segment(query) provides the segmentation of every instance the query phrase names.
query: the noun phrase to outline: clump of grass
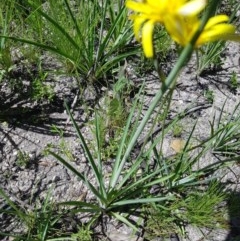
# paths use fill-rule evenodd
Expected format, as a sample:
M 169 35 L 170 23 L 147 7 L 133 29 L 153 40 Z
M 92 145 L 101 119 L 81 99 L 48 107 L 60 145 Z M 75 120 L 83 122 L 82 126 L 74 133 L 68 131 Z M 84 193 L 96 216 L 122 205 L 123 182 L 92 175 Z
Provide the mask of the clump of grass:
M 77 73 L 81 75 L 82 79 L 88 82 L 95 82 L 106 77 L 121 61 L 132 55 L 136 54 L 139 50 L 129 45 L 133 35 L 130 29 L 131 27 L 128 21 L 127 11 L 124 5 L 112 3 L 112 1 L 106 0 L 100 6 L 98 1 L 76 1 L 73 7 L 67 0 L 55 1 L 51 0 L 47 3 L 43 3 L 37 0 L 27 2 L 27 8 L 32 9 L 26 19 L 36 34 L 32 36 L 32 39 L 11 37 L 4 37 L 6 38 L 32 45 L 53 53 L 57 55 L 60 61 L 67 66 L 65 70 L 69 73 Z
M 64 130 L 60 128 L 59 129 L 56 125 L 52 125 L 51 128 L 51 132 L 56 135 L 59 136 L 60 139 L 59 144 L 55 145 L 49 145 L 53 148 L 57 149 L 59 154 L 61 154 L 63 155 L 71 161 L 74 161 L 75 159 L 70 146 L 68 142 L 64 139 Z
M 163 205 L 158 205 L 158 204 L 148 207 L 149 215 L 147 216 L 146 231 L 146 237 L 151 239 L 158 237 L 169 237 L 173 233 L 177 233 L 185 235 L 184 231 L 186 226 L 189 225 L 195 226 L 199 228 L 203 227 L 214 228 L 227 228 L 226 212 L 227 214 L 227 206 L 223 207 L 223 204 L 226 199 L 227 195 L 219 184 L 215 182 L 211 182 L 209 186 L 205 187 L 200 191 L 200 190 L 189 189 L 188 192 L 184 191 L 183 195 L 179 196 L 178 200 L 172 202 L 168 202 Z
M 101 148 L 102 154 L 103 159 L 107 159 L 111 157 L 115 157 L 117 152 L 120 139 L 124 129 L 131 105 L 130 100 L 129 102 L 130 97 L 130 93 L 133 89 L 133 85 L 123 76 L 119 76 L 118 80 L 113 86 L 113 90 L 107 93 L 106 94 L 101 103 L 97 109 L 95 118 L 98 118 L 99 128 L 99 140 Z M 96 134 L 95 129 L 95 125 L 91 125 L 91 128 L 94 135 Z
M 16 163 L 18 166 L 23 168 L 27 167 L 30 161 L 30 157 L 28 153 L 24 152 L 23 152 L 19 150 L 17 154 L 17 158 Z
M 219 157 L 227 157 L 238 158 L 239 154 L 239 145 L 240 127 L 239 129 L 240 121 L 240 113 L 239 111 L 240 103 L 237 103 L 235 107 L 232 112 L 228 116 L 224 115 L 224 109 L 226 102 L 227 101 L 225 101 L 220 112 L 219 116 L 215 115 L 211 123 L 211 135 L 216 137 L 212 140 L 212 150 L 213 154 Z
M 64 222 L 60 220 L 68 213 L 64 210 L 59 210 L 54 203 L 50 202 L 50 197 L 51 189 L 45 199 L 42 203 L 36 203 L 32 206 L 25 207 L 14 202 L 10 199 L 2 189 L 0 189 L 0 196 L 3 197 L 6 202 L 5 208 L 1 208 L 0 211 L 1 214 L 5 215 L 5 217 L 12 217 L 9 222 L 13 222 L 9 225 L 10 231 L 7 227 L 5 231 L 0 231 L 0 236 L 8 237 L 14 240 L 49 240 L 52 238 L 59 238 L 63 240 L 68 237 L 69 238 L 70 234 L 63 229 Z M 8 220 L 7 218 L 4 220 Z
M 88 227 L 84 227 L 83 225 L 83 227 L 79 227 L 79 228 L 78 232 L 71 235 L 71 240 L 74 241 L 92 241 L 93 239 L 92 235 L 93 233 Z
M 198 68 L 197 72 L 198 74 L 203 76 L 204 74 L 213 73 L 213 72 L 222 68 L 222 63 L 223 65 L 224 59 L 222 58 L 222 54 L 226 47 L 224 42 L 220 42 L 216 43 L 212 43 L 208 44 L 199 51 L 197 53 L 198 66 L 196 67 Z

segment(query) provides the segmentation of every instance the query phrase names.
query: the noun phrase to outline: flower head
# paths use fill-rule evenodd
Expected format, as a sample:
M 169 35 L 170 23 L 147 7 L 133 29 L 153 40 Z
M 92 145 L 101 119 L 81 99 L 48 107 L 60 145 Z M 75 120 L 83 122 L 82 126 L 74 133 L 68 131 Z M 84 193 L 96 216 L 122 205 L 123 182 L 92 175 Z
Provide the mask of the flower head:
M 236 40 L 238 37 L 240 41 L 240 35 L 235 34 L 236 29 L 234 25 L 227 23 L 229 19 L 227 15 L 216 15 L 218 16 L 211 17 L 208 21 L 200 35 L 197 40 L 195 44 L 196 47 L 200 46 L 208 42 L 212 42 L 218 40 Z M 198 29 L 200 25 L 200 21 L 197 16 L 189 16 L 187 17 L 178 15 L 176 16 L 168 16 L 166 19 L 165 26 L 172 39 L 181 45 L 184 46 L 188 44 Z
M 131 0 L 127 0 L 126 5 L 127 7 L 135 12 L 131 17 L 134 23 L 133 27 L 135 36 L 139 42 L 142 36 L 142 43 L 144 52 L 146 57 L 153 57 L 153 44 L 152 37 L 155 23 L 159 23 L 164 24 L 168 18 L 180 16 L 191 17 L 196 15 L 203 10 L 206 5 L 206 0 L 193 0 L 189 1 L 185 0 L 141 0 L 137 1 Z
M 183 46 L 187 45 L 189 43 L 201 24 L 198 14 L 205 8 L 207 1 L 205 0 L 133 0 L 127 0 L 126 5 L 127 7 L 135 12 L 131 17 L 134 23 L 134 33 L 138 41 L 142 40 L 143 49 L 146 57 L 153 57 L 153 32 L 155 24 L 159 23 L 165 25 L 168 32 L 174 41 Z M 217 15 L 209 19 L 203 30 L 195 43 L 195 48 L 208 42 L 212 42 L 218 40 L 229 40 L 240 41 L 240 35 L 235 33 L 236 29 L 234 25 L 228 23 L 229 19 L 227 15 Z

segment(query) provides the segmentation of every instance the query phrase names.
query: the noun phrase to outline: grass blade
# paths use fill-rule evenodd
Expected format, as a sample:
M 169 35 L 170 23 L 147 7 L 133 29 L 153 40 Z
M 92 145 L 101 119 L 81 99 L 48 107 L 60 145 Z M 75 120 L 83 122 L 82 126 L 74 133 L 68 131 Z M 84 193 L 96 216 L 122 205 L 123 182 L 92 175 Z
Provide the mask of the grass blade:
M 104 185 L 102 181 L 103 177 L 102 178 L 103 173 L 98 168 L 89 149 L 81 132 L 68 107 L 65 101 L 64 104 L 68 114 L 69 115 L 75 129 L 80 140 L 85 153 L 90 165 L 92 169 L 98 184 L 101 189 L 102 189 L 103 193 L 106 193 Z M 88 183 L 94 191 L 95 190 L 96 190 L 89 182 Z M 102 194 L 101 197 L 102 198 L 103 198 Z

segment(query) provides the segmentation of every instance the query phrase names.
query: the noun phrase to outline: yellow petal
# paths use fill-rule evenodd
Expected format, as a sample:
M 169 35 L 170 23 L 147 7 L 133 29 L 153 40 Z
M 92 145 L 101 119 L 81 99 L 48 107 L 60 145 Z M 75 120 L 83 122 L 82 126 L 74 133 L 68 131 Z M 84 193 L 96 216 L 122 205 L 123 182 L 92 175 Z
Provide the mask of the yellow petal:
M 220 24 L 218 23 L 228 22 L 229 18 L 227 15 L 216 15 L 218 16 L 211 17 L 208 21 L 204 29 L 208 29 L 215 25 Z
M 147 58 L 152 58 L 153 56 L 153 35 L 154 25 L 154 21 L 149 20 L 143 25 L 142 32 L 142 41 L 143 49 L 144 53 Z
M 189 23 L 187 23 L 185 18 L 180 16 L 176 16 L 178 15 L 175 16 L 166 18 L 165 25 L 166 28 L 172 39 L 181 45 L 184 46 L 189 42 L 192 36 L 193 29 L 196 29 L 194 20 L 196 20 L 195 18 L 191 18 L 192 21 L 189 29 Z
M 227 36 L 230 36 L 228 35 L 234 36 L 238 36 L 235 33 L 235 26 L 228 24 L 222 23 L 224 24 L 219 24 L 214 27 L 211 28 L 211 29 L 203 31 L 198 40 L 196 44 L 199 45 L 201 45 L 207 42 L 211 42 L 219 40 L 231 40 L 231 38 Z M 236 37 L 234 38 L 238 39 Z
M 147 0 L 147 4 L 151 5 L 151 7 L 155 8 L 153 9 L 158 9 L 162 8 L 163 4 L 163 0 Z
M 146 18 L 142 17 L 139 15 L 133 17 L 134 22 L 133 29 L 135 37 L 138 41 L 140 40 L 140 36 L 139 32 L 140 34 L 140 30 L 142 26 L 142 25 L 146 20 Z
M 207 3 L 206 0 L 193 0 L 191 1 L 190 1 L 185 4 L 181 7 L 179 8 L 178 13 L 185 16 L 191 16 L 196 15 L 202 11 L 205 7 Z

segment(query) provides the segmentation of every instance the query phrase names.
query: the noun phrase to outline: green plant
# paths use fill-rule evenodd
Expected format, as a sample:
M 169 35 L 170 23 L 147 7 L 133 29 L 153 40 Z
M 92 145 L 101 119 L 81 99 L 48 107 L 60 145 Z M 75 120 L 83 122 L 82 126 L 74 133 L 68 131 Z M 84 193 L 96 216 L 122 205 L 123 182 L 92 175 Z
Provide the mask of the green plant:
M 103 159 L 107 159 L 115 156 L 117 151 L 119 142 L 123 132 L 129 112 L 129 108 L 131 104 L 129 102 L 130 96 L 130 92 L 134 89 L 133 84 L 129 80 L 122 76 L 119 76 L 119 78 L 113 86 L 113 90 L 108 92 L 101 102 L 101 103 L 96 109 L 96 113 L 95 118 L 98 118 L 99 126 L 99 141 Z M 91 127 L 93 134 L 96 135 L 96 129 L 93 120 Z
M 221 207 L 222 203 L 226 200 L 227 194 L 223 190 L 220 184 L 216 182 L 211 182 L 207 187 L 203 186 L 202 190 L 191 188 L 188 194 L 184 193 L 181 197 L 181 194 L 178 199 L 171 202 L 164 203 L 164 205 L 150 205 L 146 207 L 148 212 L 148 219 L 146 225 L 146 232 L 145 237 L 152 239 L 158 237 L 169 237 L 169 233 L 180 233 L 185 236 L 184 230 L 185 226 L 189 224 L 195 226 L 199 228 L 203 227 L 214 228 L 217 226 L 225 229 L 227 225 L 227 221 L 225 217 L 226 211 L 227 213 L 226 207 Z
M 88 181 L 87 177 L 80 173 L 69 163 L 57 154 L 49 149 L 49 152 L 54 156 L 66 167 L 78 176 L 89 188 L 94 194 L 96 199 L 93 203 L 73 201 L 60 203 L 59 205 L 75 206 L 74 212 L 91 212 L 95 213 L 88 225 L 94 223 L 103 215 L 108 214 L 124 222 L 137 231 L 137 227 L 130 222 L 127 218 L 129 213 L 133 213 L 143 220 L 150 215 L 145 212 L 144 205 L 153 204 L 155 203 L 165 210 L 166 222 L 161 224 L 163 227 L 174 220 L 175 224 L 172 223 L 176 230 L 183 228 L 185 223 L 197 223 L 198 214 L 203 220 L 209 218 L 208 211 L 204 217 L 204 212 L 199 215 L 196 210 L 195 217 L 192 213 L 191 219 L 186 212 L 178 213 L 178 209 L 185 208 L 190 214 L 191 206 L 197 201 L 193 198 L 197 198 L 200 206 L 202 201 L 213 194 L 217 195 L 215 200 L 212 196 L 209 202 L 210 208 L 221 201 L 222 194 L 219 188 L 219 192 L 211 190 L 205 191 L 201 185 L 215 179 L 214 175 L 208 176 L 225 163 L 223 162 L 214 164 L 195 170 L 194 167 L 204 155 L 210 150 L 212 139 L 216 137 L 211 136 L 208 140 L 194 146 L 190 144 L 195 127 L 195 125 L 192 130 L 182 152 L 175 156 L 165 157 L 161 152 L 157 151 L 156 147 L 162 140 L 162 135 L 155 139 L 147 150 L 141 150 L 136 159 L 132 163 L 131 159 L 126 162 L 126 167 L 122 166 L 120 170 L 121 180 L 115 184 L 114 189 L 105 186 L 109 181 L 114 180 L 114 173 L 104 173 L 102 169 L 104 165 L 99 139 L 99 118 L 95 117 L 97 148 L 97 166 L 89 149 L 81 133 L 69 111 L 68 112 L 75 126 L 76 130 L 97 178 L 98 188 Z M 122 138 L 126 138 L 130 131 L 130 138 L 132 138 L 137 128 L 136 122 L 131 130 L 125 128 Z M 120 146 L 125 154 L 124 145 L 129 146 L 128 139 L 120 139 Z M 176 124 L 174 120 L 164 131 L 165 135 Z M 173 219 L 169 217 L 173 210 L 177 212 Z M 155 164 L 151 162 L 150 156 L 154 156 Z M 151 191 L 154 186 L 159 191 Z M 199 149 L 197 153 L 193 152 L 194 149 Z M 112 166 L 116 168 L 116 161 Z M 127 214 L 121 216 L 119 212 Z M 122 165 L 121 159 L 118 165 Z M 203 197 L 199 198 L 200 192 Z M 143 164 L 144 169 L 140 169 Z M 179 223 L 182 218 L 183 222 Z M 134 113 L 132 110 L 130 115 Z M 128 118 L 128 126 L 130 122 Z M 193 193 L 193 186 L 195 189 Z
M 23 17 L 23 13 L 19 7 L 19 1 L 17 0 L 0 0 L 0 35 L 5 35 L 3 36 L 9 35 L 18 36 L 21 34 L 19 33 L 24 34 L 26 33 L 26 29 L 24 25 Z M 11 68 L 14 64 L 14 59 L 18 55 L 17 48 L 20 48 L 20 45 L 6 38 L 2 37 L 0 37 L 0 67 L 6 70 Z
M 44 83 L 45 82 L 48 75 L 48 74 L 46 71 L 45 73 L 41 71 L 40 72 L 37 77 L 35 77 L 30 85 L 31 87 L 31 97 L 33 100 L 37 100 L 48 99 L 50 102 L 54 96 L 53 88 L 51 88 L 51 86 Z
M 33 65 L 30 70 L 20 74 L 20 69 L 24 69 L 29 67 L 28 64 L 30 60 L 30 56 L 25 53 L 30 50 L 24 46 L 20 43 L 15 42 L 3 37 L 0 37 L 0 66 L 1 70 L 0 79 L 1 84 L 4 84 L 11 89 L 12 94 L 19 94 L 21 100 L 23 92 L 27 99 L 27 97 L 31 96 L 34 100 L 44 98 L 42 97 L 47 97 L 51 98 L 51 92 L 49 87 L 43 84 L 43 80 L 46 76 L 46 74 L 41 73 L 42 75 L 32 81 L 32 82 L 27 79 L 29 85 L 32 89 L 31 93 L 24 92 L 27 87 L 24 77 L 26 74 L 35 75 L 31 73 Z M 24 12 L 26 10 L 21 4 L 22 1 L 11 0 L 1 1 L 0 12 L 0 23 L 1 35 L 5 35 L 20 36 L 19 32 L 26 37 L 28 31 L 24 22 L 25 15 Z M 34 64 L 39 61 L 36 57 L 34 60 Z M 37 51 L 35 49 L 35 56 Z
M 17 158 L 16 163 L 19 167 L 25 167 L 29 164 L 30 160 L 30 158 L 29 154 L 28 154 L 25 152 L 23 152 L 19 150 L 17 154 Z
M 42 204 L 38 205 L 37 203 L 32 209 L 21 206 L 11 200 L 0 187 L 0 196 L 3 197 L 7 204 L 7 208 L 0 209 L 0 213 L 4 213 L 6 215 L 12 216 L 15 223 L 15 227 L 18 227 L 18 231 L 14 230 L 9 233 L 0 231 L 0 235 L 11 237 L 12 240 L 17 241 L 30 241 L 35 240 L 39 241 L 50 240 L 55 240 L 51 238 L 60 238 L 62 241 L 67 235 L 65 232 L 63 235 L 61 228 L 59 231 L 59 220 L 66 215 L 65 210 L 58 211 L 53 203 L 50 202 L 50 191 Z M 65 240 L 70 240 L 66 238 Z
M 0 23 L 1 35 L 5 35 L 9 34 L 10 30 L 10 24 L 12 20 L 13 22 L 14 16 L 14 5 L 15 3 L 16 2 L 7 0 L 3 3 L 5 4 L 1 3 L 0 10 Z M 0 67 L 6 70 L 10 68 L 13 64 L 12 58 L 11 56 L 10 47 L 11 45 L 8 40 L 4 38 L 0 38 Z
M 183 50 L 177 63 L 163 83 L 160 90 L 156 94 L 148 108 L 142 120 L 139 122 L 141 110 L 141 104 L 139 107 L 139 95 L 135 100 L 130 111 L 120 139 L 116 156 L 111 166 L 112 169 L 110 173 L 106 173 L 102 157 L 101 146 L 101 134 L 99 116 L 96 114 L 95 123 L 95 137 L 96 141 L 97 157 L 95 158 L 71 113 L 67 105 L 65 105 L 80 141 L 86 157 L 95 179 L 94 184 L 85 174 L 81 173 L 67 161 L 53 150 L 49 149 L 48 152 L 79 178 L 91 191 L 95 198 L 92 202 L 74 201 L 70 201 L 59 203 L 59 205 L 74 207 L 74 212 L 90 212 L 92 215 L 88 225 L 94 224 L 105 215 L 111 216 L 128 225 L 136 231 L 138 230 L 138 225 L 131 220 L 129 216 L 132 213 L 143 220 L 144 216 L 142 206 L 147 204 L 156 203 L 172 202 L 177 201 L 180 193 L 186 191 L 190 187 L 199 187 L 201 184 L 206 183 L 215 178 L 214 174 L 209 177 L 209 173 L 212 173 L 223 164 L 219 163 L 208 165 L 198 169 L 194 169 L 201 157 L 209 151 L 211 140 L 215 137 L 211 136 L 208 140 L 194 146 L 190 145 L 191 140 L 195 129 L 195 124 L 193 127 L 182 151 L 178 155 L 165 157 L 162 150 L 162 142 L 165 135 L 170 128 L 167 128 L 163 125 L 162 133 L 157 137 L 153 139 L 149 146 L 146 145 L 148 138 L 153 133 L 147 132 L 145 145 L 136 151 L 137 142 L 156 107 L 164 99 L 168 100 L 168 107 L 169 107 L 176 78 L 182 68 L 193 52 L 194 44 L 200 32 L 197 32 L 192 41 Z M 204 17 L 200 29 L 202 30 L 212 10 L 215 7 L 213 3 Z M 155 185 L 160 187 L 160 191 L 155 193 L 150 191 Z M 155 158 L 152 166 L 151 164 L 151 157 Z M 131 158 L 131 154 L 134 154 L 134 159 Z M 197 149 L 199 152 L 191 152 Z M 160 152 L 158 150 L 160 144 Z
M 173 137 L 180 137 L 182 135 L 183 131 L 184 127 L 183 129 L 183 124 L 181 123 L 175 123 L 177 124 L 173 126 L 172 133 Z
M 217 42 L 207 44 L 198 50 L 196 51 L 197 57 L 197 71 L 198 75 L 203 75 L 213 71 L 214 69 L 216 70 L 221 69 L 223 62 L 224 55 L 223 54 L 227 46 L 226 46 L 225 42 L 221 41 Z M 240 7 L 239 3 L 238 2 L 234 0 L 230 0 L 224 7 L 224 9 L 217 8 L 216 11 L 222 11 L 226 12 L 228 8 L 232 9 L 230 11 L 231 16 L 229 22 L 233 22 L 237 12 L 239 11 Z
M 79 227 L 79 231 L 78 232 L 71 235 L 72 240 L 71 238 L 71 240 L 76 241 L 91 241 L 93 240 L 91 235 L 93 234 L 92 231 L 89 230 L 88 227 Z
M 185 209 L 185 213 L 183 215 L 185 220 L 188 220 L 189 223 L 198 227 L 206 227 L 213 228 L 217 226 L 222 228 L 227 226 L 227 220 L 223 217 L 226 212 L 226 207 L 220 207 L 226 199 L 226 195 L 219 185 L 214 184 L 210 184 L 208 188 L 204 192 L 198 191 L 195 193 L 190 193 L 188 197 L 184 201 L 183 205 L 183 209 Z M 176 214 L 181 215 L 182 214 Z
M 230 89 L 234 91 L 238 90 L 237 89 L 240 85 L 238 82 L 238 78 L 236 73 L 234 72 L 233 72 L 230 79 Z
M 226 104 L 226 100 L 221 110 L 219 116 L 215 114 L 213 120 L 210 124 L 211 126 L 211 135 L 217 137 L 213 139 L 212 144 L 212 153 L 218 156 L 223 156 L 227 157 L 238 158 L 239 154 L 239 149 L 240 141 L 239 143 L 240 131 L 240 103 L 237 104 L 230 115 L 228 116 L 224 116 L 224 108 Z
M 38 100 L 47 99 L 51 101 L 54 95 L 53 90 L 50 86 L 44 85 L 44 81 L 46 78 L 48 74 L 46 73 L 45 72 L 44 76 L 40 76 L 40 78 L 35 78 L 32 83 L 32 97 L 34 100 Z
M 107 0 L 103 1 L 100 6 L 99 1 L 78 1 L 73 9 L 70 5 L 69 1 L 65 0 L 57 1 L 50 0 L 48 6 L 46 6 L 37 0 L 30 0 L 26 2 L 32 10 L 29 16 L 29 18 L 33 15 L 37 14 L 45 20 L 43 25 L 47 27 L 44 39 L 41 33 L 41 39 L 33 40 L 7 36 L 1 36 L 5 39 L 10 39 L 35 46 L 44 49 L 57 55 L 62 62 L 66 64 L 69 72 L 73 72 L 77 71 L 83 79 L 93 82 L 106 76 L 109 71 L 116 67 L 118 63 L 130 56 L 136 54 L 138 50 L 129 46 L 128 45 L 133 35 L 130 29 L 130 24 L 128 23 L 127 12 L 125 8 L 121 3 L 115 4 L 111 1 Z M 43 31 L 38 26 L 36 30 Z
M 153 239 L 157 237 L 166 238 L 168 238 L 170 233 L 178 233 L 179 229 L 177 222 L 178 221 L 174 215 L 173 215 L 171 210 L 173 210 L 174 204 L 170 204 L 164 203 L 164 205 L 162 205 L 166 208 L 161 208 L 161 206 L 156 205 L 153 207 L 147 207 L 147 216 L 148 218 L 145 227 L 145 233 L 144 237 L 149 240 Z M 169 208 L 167 207 L 170 206 Z
M 73 161 L 74 161 L 75 158 L 74 157 L 71 151 L 71 149 L 68 143 L 65 141 L 64 136 L 64 131 L 56 126 L 57 125 L 52 125 L 51 128 L 51 132 L 58 135 L 60 138 L 60 143 L 57 145 L 53 145 L 56 147 L 57 147 L 59 153 L 62 154 L 68 158 L 68 160 Z
M 149 231 L 161 236 L 161 231 L 169 225 L 175 231 L 183 228 L 185 223 L 190 223 L 201 225 L 212 215 L 215 207 L 223 198 L 221 190 L 211 189 L 205 189 L 204 184 L 216 178 L 214 171 L 231 161 L 238 160 L 238 135 L 234 135 L 236 123 L 232 125 L 217 125 L 215 129 L 215 122 L 211 123 L 212 131 L 206 140 L 197 142 L 194 136 L 195 128 L 194 124 L 181 151 L 175 155 L 167 156 L 163 149 L 163 143 L 167 134 L 174 129 L 175 135 L 179 135 L 181 131 L 179 120 L 184 117 L 184 113 L 180 113 L 168 123 L 167 116 L 170 106 L 172 95 L 179 73 L 191 56 L 197 39 L 213 11 L 217 1 L 213 0 L 208 12 L 204 16 L 197 32 L 191 41 L 182 51 L 178 61 L 167 78 L 161 79 L 162 85 L 141 120 L 142 108 L 141 95 L 144 85 L 130 105 L 126 106 L 125 97 L 128 97 L 129 86 L 126 79 L 121 79 L 113 86 L 113 95 L 106 97 L 104 104 L 106 108 L 96 111 L 93 130 L 96 149 L 91 151 L 92 144 L 88 144 L 67 105 L 65 105 L 79 139 L 89 166 L 91 170 L 91 179 L 85 173 L 79 172 L 75 166 L 67 161 L 73 158 L 71 152 L 63 139 L 64 134 L 63 130 L 53 126 L 53 132 L 58 134 L 61 139 L 59 148 L 55 145 L 46 150 L 74 174 L 85 184 L 93 196 L 92 200 L 63 202 L 53 205 L 47 197 L 44 202 L 33 210 L 26 210 L 15 203 L 0 189 L 0 194 L 6 201 L 11 210 L 0 211 L 14 216 L 24 223 L 26 230 L 22 235 L 14 234 L 16 240 L 91 240 L 92 228 L 105 216 L 111 216 L 128 225 L 136 232 L 146 221 L 152 228 L 156 219 L 158 225 Z M 16 37 L 2 36 L 2 39 L 10 39 L 35 46 L 57 54 L 66 65 L 69 72 L 78 72 L 82 78 L 89 82 L 95 82 L 102 78 L 107 80 L 107 73 L 115 71 L 117 62 L 120 66 L 122 60 L 138 51 L 128 51 L 128 44 L 133 34 L 129 30 L 126 11 L 121 0 L 117 3 L 109 1 L 76 1 L 76 7 L 71 6 L 72 1 L 50 1 L 43 5 L 41 0 L 30 1 L 26 0 L 24 4 L 30 9 L 26 16 L 28 24 L 32 23 L 36 33 L 32 35 L 33 40 L 25 39 Z M 56 225 L 62 215 L 67 215 L 67 212 L 75 213 L 86 212 L 89 218 L 76 234 L 62 234 L 63 229 Z M 198 165 L 201 160 L 210 150 L 217 151 L 232 158 L 226 158 L 216 163 L 202 167 Z M 42 84 L 48 74 L 44 73 L 33 84 L 34 96 L 41 98 L 48 92 Z M 153 135 L 157 117 L 152 123 L 152 115 L 160 105 L 162 114 L 158 120 L 161 127 L 157 135 Z M 109 152 L 105 155 L 106 134 L 110 137 Z M 107 170 L 104 161 L 109 157 L 110 162 Z M 131 220 L 132 215 L 138 217 L 138 222 Z M 138 143 L 140 135 L 144 137 L 142 144 Z M 164 53 L 164 46 L 160 45 L 159 50 Z M 152 219 L 151 214 L 158 214 Z M 151 128 L 145 128 L 148 123 Z M 206 204 L 205 210 L 201 207 Z M 194 204 L 198 209 L 194 210 Z
M 8 75 L 12 68 L 6 70 L 5 69 L 1 69 L 0 72 L 0 84 L 2 84 L 6 76 Z
M 207 100 L 208 102 L 212 104 L 214 100 L 214 94 L 213 90 L 206 89 L 205 91 L 204 89 L 204 96 Z
M 210 43 L 203 47 L 199 50 L 196 51 L 197 55 L 197 65 L 198 63 L 197 69 L 198 67 L 197 71 L 198 75 L 203 75 L 214 69 L 220 69 L 223 63 L 221 56 L 221 55 L 225 48 L 225 43 L 223 42 L 217 42 L 215 43 Z

